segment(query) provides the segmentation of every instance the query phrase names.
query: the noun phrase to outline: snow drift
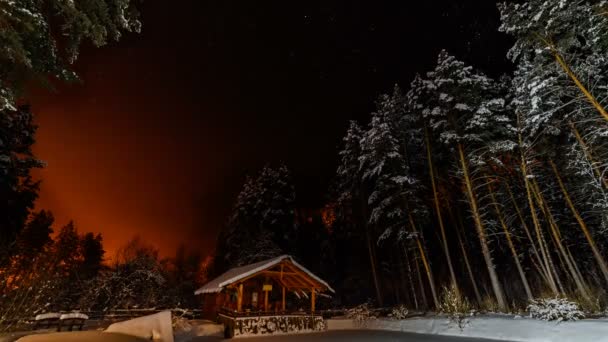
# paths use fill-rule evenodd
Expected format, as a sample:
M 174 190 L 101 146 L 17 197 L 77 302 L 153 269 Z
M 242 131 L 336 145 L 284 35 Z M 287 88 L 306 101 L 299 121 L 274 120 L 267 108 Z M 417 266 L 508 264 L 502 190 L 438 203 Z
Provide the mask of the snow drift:
M 141 317 L 125 321 L 112 324 L 106 330 L 106 332 L 120 333 L 143 338 L 149 340 L 164 342 L 174 342 L 173 331 L 172 326 L 171 311 L 165 311 L 155 314 Z

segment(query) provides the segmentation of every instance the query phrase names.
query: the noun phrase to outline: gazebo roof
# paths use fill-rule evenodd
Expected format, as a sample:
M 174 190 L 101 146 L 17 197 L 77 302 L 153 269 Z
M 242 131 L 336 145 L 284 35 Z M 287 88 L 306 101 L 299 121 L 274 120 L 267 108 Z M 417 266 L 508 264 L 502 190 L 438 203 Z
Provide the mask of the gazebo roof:
M 216 293 L 233 284 L 253 277 L 263 273 L 280 282 L 285 286 L 289 288 L 299 289 L 312 287 L 321 290 L 327 290 L 335 292 L 327 283 L 298 263 L 289 255 L 283 255 L 278 257 L 243 266 L 231 269 L 206 284 L 202 287 L 195 291 L 195 294 Z M 281 267 L 281 271 L 270 271 L 275 267 Z M 284 265 L 286 270 L 282 271 Z

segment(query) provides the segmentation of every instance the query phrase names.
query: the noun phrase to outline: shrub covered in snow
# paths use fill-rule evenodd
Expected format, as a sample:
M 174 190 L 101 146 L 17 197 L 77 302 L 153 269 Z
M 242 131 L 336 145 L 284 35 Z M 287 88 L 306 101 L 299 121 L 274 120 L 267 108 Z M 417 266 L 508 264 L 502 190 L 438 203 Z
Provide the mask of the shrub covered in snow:
M 407 316 L 409 312 L 407 308 L 403 305 L 400 305 L 393 308 L 392 307 L 391 314 L 390 312 L 389 317 L 392 317 L 396 319 L 405 319 Z
M 457 289 L 453 286 L 448 288 L 444 286 L 440 301 L 440 311 L 445 314 L 449 316 L 451 321 L 456 322 L 460 328 L 464 328 L 468 321 L 467 321 L 466 317 L 471 315 L 471 307 L 466 297 L 462 296 Z
M 376 316 L 370 308 L 368 303 L 365 303 L 360 305 L 353 308 L 347 310 L 346 312 L 346 316 L 347 318 L 355 320 L 357 322 L 363 322 L 367 320 L 374 319 L 376 318 Z
M 579 305 L 575 302 L 570 301 L 566 298 L 542 298 L 540 299 L 533 300 L 527 308 L 532 318 L 549 321 L 557 320 L 558 321 L 575 321 L 585 317 L 584 313 L 579 309 Z
M 458 292 L 454 286 L 448 288 L 444 286 L 440 301 L 440 310 L 444 313 L 449 315 L 458 314 L 462 314 L 467 315 L 471 312 L 471 307 L 467 299 Z

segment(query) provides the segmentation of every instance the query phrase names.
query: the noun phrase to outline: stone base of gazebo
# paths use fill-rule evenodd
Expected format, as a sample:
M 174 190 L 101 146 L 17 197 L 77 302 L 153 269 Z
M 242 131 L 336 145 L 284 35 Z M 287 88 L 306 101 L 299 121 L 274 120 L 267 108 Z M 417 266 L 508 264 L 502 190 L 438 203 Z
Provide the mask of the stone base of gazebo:
M 218 321 L 224 324 L 224 334 L 226 338 L 265 335 L 275 335 L 304 333 L 324 331 L 328 326 L 321 315 L 309 314 L 305 315 L 299 314 L 271 315 L 249 316 L 234 316 L 220 313 L 218 316 Z

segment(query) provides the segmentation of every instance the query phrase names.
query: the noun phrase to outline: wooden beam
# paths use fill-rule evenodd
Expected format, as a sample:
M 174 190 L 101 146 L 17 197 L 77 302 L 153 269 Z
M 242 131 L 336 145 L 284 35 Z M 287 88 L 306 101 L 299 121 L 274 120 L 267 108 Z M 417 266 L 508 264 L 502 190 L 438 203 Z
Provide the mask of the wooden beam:
M 240 283 L 238 287 L 237 296 L 237 312 L 242 312 L 242 308 L 243 290 L 243 283 Z
M 286 277 L 281 280 L 277 278 L 272 278 L 279 282 L 287 288 L 290 289 L 309 289 L 312 287 L 311 286 L 298 280 L 298 278 L 288 277 Z M 321 291 L 325 289 L 324 287 L 320 286 L 312 286 L 315 288 Z
M 286 308 L 286 291 L 285 287 L 282 287 L 282 311 L 285 312 Z
M 282 279 L 279 277 L 275 275 L 269 275 L 269 278 L 275 281 L 281 285 L 283 287 L 289 287 L 289 286 L 285 281 L 287 278 Z
M 297 283 L 294 283 L 292 278 L 290 277 L 283 277 L 281 280 L 280 276 L 272 275 L 269 277 L 274 280 L 280 284 L 286 286 L 284 287 L 288 287 L 297 286 Z
M 263 271 L 260 273 L 267 275 L 278 276 L 282 279 L 284 275 L 298 275 L 298 273 L 292 272 L 273 271 Z
M 265 273 L 266 272 L 272 272 L 272 271 L 269 270 L 272 269 L 276 268 L 274 266 L 270 268 L 262 270 L 250 275 L 239 280 L 237 281 L 242 282 L 244 282 L 248 280 L 259 276 Z M 273 272 L 278 272 L 279 271 L 275 271 Z M 228 286 L 230 286 L 229 284 Z
M 306 288 L 310 287 L 309 284 L 306 283 L 302 281 L 299 277 L 295 276 L 291 276 L 283 278 L 285 279 L 289 279 L 290 282 L 296 286 L 304 288 Z
M 303 276 L 298 274 L 297 276 L 290 276 L 291 280 L 292 279 L 299 284 L 302 288 L 306 288 L 307 289 L 311 287 L 319 287 L 319 285 L 313 282 L 307 281 L 307 279 Z
M 285 265 L 293 272 L 298 274 L 300 279 L 312 286 L 313 286 L 317 287 L 319 284 L 307 274 L 294 265 L 290 263 L 286 263 Z

